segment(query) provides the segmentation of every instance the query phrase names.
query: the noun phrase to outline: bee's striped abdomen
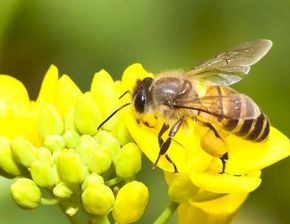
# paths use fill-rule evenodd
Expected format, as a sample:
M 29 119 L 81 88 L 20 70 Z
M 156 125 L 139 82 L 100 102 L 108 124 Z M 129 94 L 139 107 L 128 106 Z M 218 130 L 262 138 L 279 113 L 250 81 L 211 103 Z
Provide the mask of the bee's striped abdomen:
M 269 122 L 263 113 L 252 100 L 244 95 L 239 95 L 241 98 L 239 103 L 233 109 L 237 111 L 234 113 L 239 113 L 240 119 L 229 119 L 228 123 L 224 126 L 226 130 L 230 131 L 236 135 L 244 138 L 248 140 L 257 142 L 262 141 L 268 136 L 269 132 Z
M 237 93 L 237 92 L 229 88 L 221 86 L 213 86 L 208 89 L 206 96 L 217 96 L 215 100 L 210 104 L 215 104 L 216 107 L 211 106 L 211 112 L 216 118 L 216 122 L 221 126 L 227 131 L 248 140 L 258 142 L 263 141 L 268 136 L 269 132 L 270 125 L 268 120 L 263 113 L 255 103 L 255 102 L 245 95 Z
M 260 116 L 252 122 L 252 126 L 250 130 L 248 135 L 246 135 L 246 139 L 253 140 L 251 141 L 256 141 L 258 142 L 263 140 L 268 136 L 269 132 L 269 122 L 267 118 L 266 118 L 262 112 L 261 112 Z

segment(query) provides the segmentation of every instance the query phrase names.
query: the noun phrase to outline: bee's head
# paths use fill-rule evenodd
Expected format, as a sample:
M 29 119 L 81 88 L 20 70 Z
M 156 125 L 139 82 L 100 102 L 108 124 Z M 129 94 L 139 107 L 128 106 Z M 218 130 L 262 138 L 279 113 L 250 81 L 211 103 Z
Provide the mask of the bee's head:
M 142 113 L 146 112 L 147 109 L 149 104 L 148 105 L 151 96 L 150 95 L 150 91 L 149 89 L 152 83 L 153 79 L 148 77 L 142 80 L 138 80 L 135 87 L 133 94 L 133 96 L 134 108 L 135 108 L 137 112 Z

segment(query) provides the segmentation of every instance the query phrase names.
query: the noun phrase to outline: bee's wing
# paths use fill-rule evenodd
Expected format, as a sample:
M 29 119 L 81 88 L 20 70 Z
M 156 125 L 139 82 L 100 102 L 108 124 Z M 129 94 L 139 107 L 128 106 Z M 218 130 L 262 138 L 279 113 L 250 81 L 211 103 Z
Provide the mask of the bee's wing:
M 245 120 L 250 119 L 255 119 L 261 115 L 261 111 L 257 105 L 252 99 L 247 96 L 243 94 L 233 93 L 234 94 L 229 94 L 225 96 L 207 96 L 192 100 L 184 99 L 176 100 L 174 107 L 179 108 L 194 110 L 209 114 L 217 117 L 218 118 L 237 119 L 241 119 Z
M 250 66 L 258 62 L 261 58 L 265 56 L 270 49 L 272 45 L 272 41 L 265 39 L 257 39 L 259 40 L 245 42 L 223 53 L 219 54 L 213 58 L 208 60 L 199 66 L 196 67 L 192 70 L 186 73 L 187 75 L 192 76 L 200 80 L 208 80 L 214 83 L 219 85 L 228 86 L 238 82 L 248 74 L 250 70 Z

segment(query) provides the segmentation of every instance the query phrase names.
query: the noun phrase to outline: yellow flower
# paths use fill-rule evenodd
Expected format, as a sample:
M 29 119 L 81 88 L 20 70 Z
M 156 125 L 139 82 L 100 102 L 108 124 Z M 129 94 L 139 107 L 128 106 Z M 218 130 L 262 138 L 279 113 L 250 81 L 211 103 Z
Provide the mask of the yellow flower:
M 180 223 L 211 223 L 214 214 L 222 220 L 230 220 L 230 218 L 242 203 L 245 199 L 248 193 L 256 189 L 261 184 L 260 174 L 260 170 L 290 155 L 290 148 L 289 139 L 275 128 L 271 126 L 270 135 L 266 141 L 259 143 L 254 143 L 233 135 L 229 135 L 226 139 L 226 142 L 229 147 L 229 158 L 226 165 L 226 172 L 222 174 L 218 174 L 222 169 L 222 165 L 220 159 L 212 156 L 204 151 L 201 145 L 201 140 L 207 128 L 195 122 L 190 117 L 187 121 L 187 127 L 183 127 L 179 130 L 174 138 L 174 142 L 170 146 L 167 153 L 177 167 L 179 173 L 174 174 L 174 167 L 163 156 L 156 165 L 165 171 L 166 179 L 169 186 L 169 194 L 172 199 L 180 204 L 179 213 Z M 156 161 L 159 150 L 158 139 L 158 133 L 164 121 L 163 118 L 153 119 L 148 115 L 143 115 L 137 114 L 132 105 L 128 110 L 126 118 L 127 126 L 132 136 L 143 152 L 153 163 Z M 135 64 L 126 69 L 123 75 L 122 81 L 131 92 L 137 80 L 146 77 L 152 77 L 152 74 L 146 72 L 140 64 Z M 137 117 L 140 119 L 153 122 L 153 128 L 146 127 L 142 122 L 137 122 Z M 212 209 L 217 207 L 221 207 L 224 209 Z M 163 135 L 167 136 L 168 132 Z M 194 221 L 194 219 L 201 222 Z

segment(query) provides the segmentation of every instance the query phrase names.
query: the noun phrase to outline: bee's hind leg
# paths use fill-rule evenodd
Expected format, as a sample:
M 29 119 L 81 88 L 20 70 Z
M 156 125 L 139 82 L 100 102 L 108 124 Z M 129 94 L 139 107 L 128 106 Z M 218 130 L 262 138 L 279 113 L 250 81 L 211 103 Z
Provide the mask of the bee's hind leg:
M 165 157 L 166 158 L 168 162 L 172 164 L 174 168 L 174 173 L 177 173 L 178 171 L 178 170 L 175 163 L 172 161 L 170 157 L 166 154 Z
M 169 162 L 172 164 L 174 168 L 174 172 L 178 172 L 177 168 L 175 164 L 167 154 L 166 156 L 166 153 L 171 143 L 172 139 L 175 135 L 181 126 L 183 121 L 183 118 L 180 118 L 171 128 L 167 138 L 164 142 L 161 135 L 168 130 L 169 126 L 170 125 L 164 124 L 163 125 L 158 135 L 158 140 L 160 148 L 160 150 L 157 158 L 154 164 L 154 166 L 158 166 L 157 165 L 161 156 L 164 155 L 168 162 Z
M 221 156 L 220 159 L 222 163 L 222 171 L 218 173 L 221 174 L 225 173 L 226 163 L 226 162 L 228 159 L 228 152 L 227 152 Z
M 226 163 L 229 158 L 227 150 L 227 147 L 223 139 L 213 125 L 209 123 L 204 123 L 205 126 L 209 128 L 212 133 L 214 133 L 214 137 L 217 138 L 215 144 L 213 144 L 213 147 L 217 149 L 213 150 L 215 149 L 208 150 L 210 151 L 209 153 L 213 155 L 214 154 L 213 151 L 214 151 L 219 154 L 218 156 L 222 163 L 222 171 L 218 173 L 221 174 L 225 173 L 226 165 Z M 204 141 L 206 142 L 207 138 L 210 138 L 210 135 L 206 135 L 208 136 L 205 136 Z M 208 145 L 209 144 L 203 144 L 208 146 L 204 148 L 213 148 Z M 210 139 L 213 140 L 214 143 L 214 139 Z M 215 145 L 220 145 L 218 146 Z M 219 147 L 218 149 L 216 148 Z M 208 141 L 210 141 L 209 139 Z M 214 156 L 216 156 L 215 154 Z

